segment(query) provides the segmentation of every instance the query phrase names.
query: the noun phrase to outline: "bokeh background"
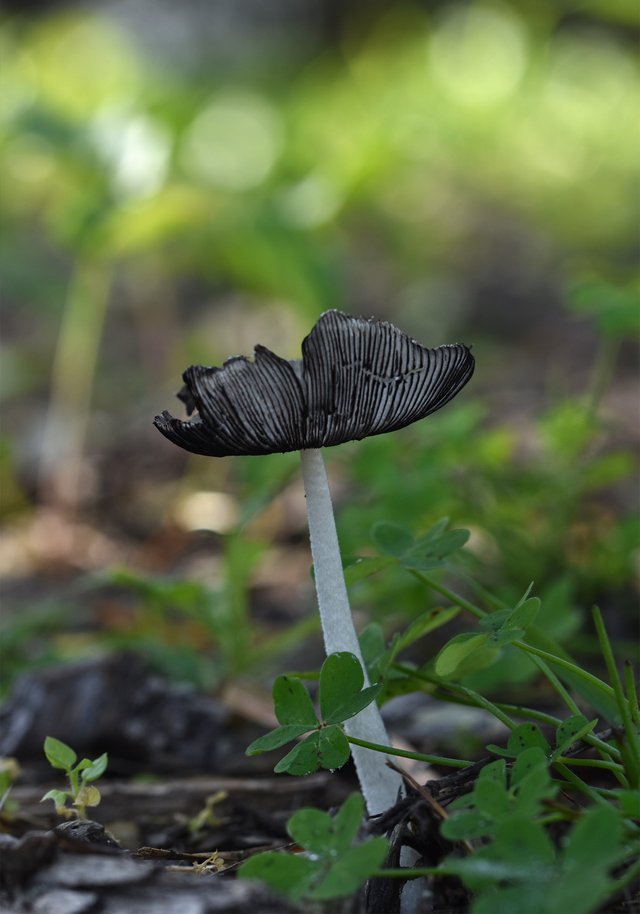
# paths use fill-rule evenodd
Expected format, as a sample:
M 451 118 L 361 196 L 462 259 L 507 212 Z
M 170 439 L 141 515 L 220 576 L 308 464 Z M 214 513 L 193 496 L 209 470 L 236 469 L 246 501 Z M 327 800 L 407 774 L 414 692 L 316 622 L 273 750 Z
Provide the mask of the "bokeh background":
M 304 0 L 106 0 L 100 3 L 4 3 L 1 43 L 2 295 L 2 429 L 0 442 L 3 687 L 32 667 L 129 647 L 178 678 L 209 689 L 242 677 L 268 677 L 300 649 L 319 652 L 297 455 L 215 460 L 191 457 L 168 444 L 151 425 L 155 413 L 181 410 L 174 398 L 183 368 L 192 363 L 216 364 L 259 343 L 296 358 L 302 338 L 326 308 L 389 319 L 428 346 L 459 340 L 473 344 L 478 371 L 466 390 L 443 412 L 402 432 L 336 448 L 327 453 L 344 556 L 371 552 L 370 528 L 377 520 L 395 521 L 421 533 L 444 515 L 473 534 L 452 575 L 459 589 L 513 604 L 531 583 L 543 600 L 541 625 L 585 660 L 598 651 L 588 620 L 592 603 L 602 606 L 612 638 L 627 651 L 637 609 L 638 279 L 638 156 L 637 5 L 635 0 L 485 0 L 389 3 Z M 390 632 L 426 608 L 430 597 L 401 571 L 358 583 L 352 593 L 358 619 L 375 618 Z M 525 662 L 506 653 L 484 676 L 484 687 L 515 688 L 532 675 Z

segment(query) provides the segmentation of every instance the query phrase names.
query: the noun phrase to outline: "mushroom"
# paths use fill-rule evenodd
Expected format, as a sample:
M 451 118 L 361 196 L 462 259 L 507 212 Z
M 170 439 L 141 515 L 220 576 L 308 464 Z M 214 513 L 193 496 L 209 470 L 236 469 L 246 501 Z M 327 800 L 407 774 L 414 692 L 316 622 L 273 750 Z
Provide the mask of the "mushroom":
M 192 417 L 187 421 L 178 420 L 165 411 L 153 421 L 163 435 L 189 452 L 210 456 L 253 455 L 300 450 L 316 588 L 326 652 L 349 651 L 359 659 L 365 672 L 365 685 L 369 684 L 351 614 L 343 572 L 329 488 L 320 448 L 400 429 L 439 409 L 460 391 L 473 374 L 474 360 L 469 348 L 459 343 L 427 349 L 388 322 L 356 318 L 331 309 L 323 314 L 302 344 L 302 360 L 286 361 L 259 344 L 253 361 L 239 355 L 226 360 L 222 368 L 193 366 L 183 373 L 184 386 L 178 395 Z M 401 784 L 399 775 L 389 768 L 381 754 L 352 744 L 352 753 L 369 814 L 381 813 L 395 803 Z M 373 743 L 390 744 L 377 704 L 373 703 L 345 724 L 348 735 Z

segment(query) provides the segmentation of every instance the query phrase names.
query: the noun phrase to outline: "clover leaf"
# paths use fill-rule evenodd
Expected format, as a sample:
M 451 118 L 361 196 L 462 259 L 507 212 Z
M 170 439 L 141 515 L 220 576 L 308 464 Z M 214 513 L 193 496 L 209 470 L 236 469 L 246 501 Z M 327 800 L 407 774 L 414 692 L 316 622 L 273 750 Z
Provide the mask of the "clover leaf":
M 275 713 L 280 726 L 252 742 L 246 750 L 246 755 L 253 755 L 279 748 L 287 743 L 305 736 L 295 747 L 278 762 L 274 769 L 276 773 L 286 772 L 298 776 L 307 775 L 321 768 L 331 770 L 342 767 L 349 758 L 350 751 L 348 739 L 340 725 L 374 701 L 381 688 L 378 684 L 364 688 L 364 674 L 359 660 L 350 652 L 338 652 L 328 656 L 321 669 L 319 679 L 319 693 L 320 717 L 316 714 L 309 692 L 300 678 L 292 675 L 279 676 L 274 682 L 273 693 Z

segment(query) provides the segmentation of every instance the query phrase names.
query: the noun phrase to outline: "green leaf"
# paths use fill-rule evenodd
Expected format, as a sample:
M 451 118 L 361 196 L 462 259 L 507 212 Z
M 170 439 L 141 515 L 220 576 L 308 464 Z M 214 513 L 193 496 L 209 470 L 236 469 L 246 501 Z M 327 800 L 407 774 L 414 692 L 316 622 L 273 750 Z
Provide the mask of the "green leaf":
M 501 759 L 494 762 L 489 763 L 482 768 L 478 777 L 478 782 L 489 780 L 494 781 L 506 789 L 506 764 L 504 760 Z
M 574 871 L 578 873 L 583 872 L 593 866 L 609 867 L 619 859 L 623 851 L 620 845 L 623 834 L 622 820 L 620 814 L 611 806 L 597 806 L 583 814 L 571 831 L 569 837 L 564 846 L 562 861 L 562 868 L 565 876 Z M 602 842 L 605 835 L 606 841 Z
M 544 885 L 528 885 L 506 888 L 490 889 L 476 898 L 471 910 L 472 914 L 524 914 L 559 914 L 559 909 L 549 910 L 548 905 L 548 887 Z
M 558 727 L 556 733 L 556 746 L 552 757 L 554 760 L 559 756 L 565 753 L 568 748 L 580 739 L 593 730 L 597 723 L 597 718 L 590 721 L 582 714 L 578 714 L 570 717 L 563 721 Z
M 344 851 L 331 867 L 325 877 L 308 893 L 310 898 L 319 901 L 342 897 L 354 894 L 363 882 L 380 867 L 384 860 L 388 851 L 388 841 L 382 837 L 375 837 L 356 847 Z
M 299 678 L 287 675 L 283 675 L 276 678 L 272 692 L 276 717 L 279 723 L 283 725 L 304 725 L 308 730 L 317 727 L 319 723 L 309 694 L 306 688 Z
M 364 812 L 364 804 L 360 794 L 351 794 L 333 818 L 323 811 L 312 808 L 305 808 L 295 813 L 288 822 L 287 829 L 292 839 L 312 855 L 312 859 L 270 852 L 252 858 L 240 868 L 240 876 L 261 879 L 277 891 L 288 894 L 291 899 L 326 900 L 352 895 L 367 878 L 378 869 L 387 854 L 388 844 L 386 838 L 375 838 L 356 847 L 350 847 L 359 832 Z M 299 860 L 304 860 L 307 865 L 300 866 Z
M 506 625 L 489 635 L 488 644 L 495 647 L 503 647 L 515 641 L 523 638 L 525 634 L 525 630 L 521 628 L 513 627 Z
M 300 742 L 274 766 L 274 773 L 286 772 L 296 776 L 305 776 L 314 772 L 320 767 L 318 745 L 319 731 L 314 731 L 305 739 Z
M 616 810 L 612 806 L 604 807 L 599 806 L 583 814 L 571 831 L 565 845 L 561 860 L 561 872 L 551 895 L 556 910 L 570 910 L 579 914 L 596 910 L 610 892 L 609 871 L 626 854 L 622 842 L 622 821 Z
M 379 522 L 372 527 L 371 536 L 373 541 L 380 551 L 388 555 L 398 558 L 402 556 L 414 545 L 415 541 L 413 535 L 405 528 L 395 523 Z
M 344 569 L 344 574 L 347 587 L 349 587 L 396 563 L 392 556 L 376 556 L 374 557 L 363 557 L 348 565 Z
M 478 810 L 496 819 L 507 812 L 510 806 L 510 800 L 506 787 L 501 784 L 496 780 L 485 778 L 481 780 L 478 779 L 473 792 L 473 799 Z
M 540 610 L 541 602 L 538 597 L 530 597 L 516 607 L 510 615 L 505 624 L 509 627 L 525 629 L 534 622 Z
M 524 723 L 514 728 L 509 736 L 507 747 L 509 752 L 516 756 L 525 750 L 533 747 L 537 747 L 541 749 L 545 755 L 550 755 L 550 746 L 546 739 L 535 724 L 531 723 Z
M 319 809 L 313 808 L 304 808 L 296 812 L 289 820 L 287 824 L 287 830 L 292 840 L 303 847 L 308 851 L 319 856 L 328 856 L 334 851 L 334 820 L 326 813 Z M 346 846 L 350 846 L 350 840 Z
M 45 740 L 44 745 L 44 753 L 50 765 L 54 768 L 67 771 L 73 766 L 77 758 L 76 752 L 63 742 L 53 737 L 48 736 Z
M 319 731 L 318 748 L 318 757 L 320 766 L 324 769 L 332 771 L 341 767 L 345 764 L 350 755 L 350 746 L 346 736 L 340 727 L 334 725 L 325 728 Z
M 73 802 L 73 806 L 78 807 L 94 807 L 98 806 L 101 800 L 101 795 L 99 789 L 94 785 L 83 785 L 78 792 L 78 793 Z
M 275 891 L 287 895 L 295 900 L 303 896 L 321 869 L 321 863 L 302 856 L 272 851 L 268 851 L 251 857 L 240 866 L 239 874 L 242 878 L 253 879 L 258 879 L 264 882 Z
M 379 681 L 384 676 L 391 658 L 391 649 L 387 648 L 382 627 L 378 623 L 372 622 L 363 629 L 359 636 L 359 642 L 362 655 L 370 680 L 374 682 Z
M 622 813 L 629 818 L 640 819 L 640 789 L 622 789 L 617 792 L 618 799 Z
M 539 746 L 533 745 L 519 753 L 514 762 L 510 772 L 510 782 L 512 788 L 518 788 L 520 792 L 525 792 L 525 786 L 532 794 L 536 792 L 533 788 L 534 784 L 546 784 L 550 782 L 549 767 L 549 761 L 543 749 Z
M 508 609 L 494 611 L 479 620 L 478 624 L 480 628 L 494 632 L 496 632 L 503 628 L 506 621 L 511 615 L 514 610 Z
M 397 637 L 393 644 L 391 654 L 392 658 L 405 649 L 426 635 L 452 620 L 460 611 L 460 606 L 452 606 L 447 608 L 437 607 L 422 614 L 413 621 L 406 630 Z
M 622 724 L 616 698 L 606 693 L 599 687 L 590 682 L 586 681 L 580 676 L 558 666 L 555 671 L 560 679 L 567 684 L 602 718 L 615 724 Z M 553 667 L 553 660 L 548 660 L 549 664 Z
M 514 609 L 497 610 L 479 621 L 480 628 L 492 631 L 497 637 L 497 643 L 507 643 L 523 636 L 527 627 L 534 621 L 540 609 L 541 601 L 538 597 L 527 598 L 526 594 Z
M 436 538 L 428 537 L 419 540 L 405 553 L 400 558 L 401 564 L 407 568 L 426 571 L 432 568 L 441 566 L 446 558 L 463 547 L 469 538 L 469 530 L 457 529 L 448 532 Z
M 538 747 L 532 747 L 520 754 L 514 763 L 511 772 L 511 789 L 515 797 L 518 814 L 525 817 L 532 818 L 539 814 L 542 802 L 553 797 L 558 792 L 558 785 L 553 782 L 551 778 L 547 761 L 542 750 Z
M 321 715 L 324 723 L 338 723 L 353 716 L 374 700 L 381 687 L 377 684 L 361 691 L 364 681 L 364 674 L 360 663 L 356 656 L 348 652 L 339 652 L 329 655 L 321 667 L 319 696 Z
M 490 835 L 495 825 L 493 817 L 475 808 L 457 812 L 441 824 L 441 834 L 450 841 L 457 841 L 473 839 Z
M 82 773 L 81 777 L 84 782 L 92 782 L 100 778 L 104 773 L 108 764 L 108 755 L 106 752 L 89 763 L 89 766 Z
M 513 874 L 510 878 L 527 882 L 536 881 L 541 878 L 550 876 L 555 860 L 555 848 L 544 827 L 539 823 L 524 816 L 513 815 L 500 822 L 496 828 L 494 844 L 491 849 L 496 858 L 513 867 Z
M 350 847 L 360 828 L 364 812 L 364 805 L 361 795 L 354 793 L 347 798 L 336 815 L 332 817 L 319 809 L 305 808 L 298 811 L 292 816 L 287 825 L 287 829 L 292 839 L 312 853 L 320 856 L 335 857 Z
M 70 799 L 70 795 L 66 792 L 61 790 L 54 789 L 50 790 L 42 797 L 40 802 L 50 799 L 54 801 L 56 808 L 60 807 L 61 808 L 65 806 L 67 799 Z
M 337 841 L 335 845 L 337 850 L 343 850 L 349 847 L 357 835 L 362 824 L 364 813 L 364 801 L 360 793 L 352 793 L 344 802 L 338 811 L 334 819 Z
M 492 886 L 497 882 L 506 881 L 528 885 L 551 881 L 555 871 L 555 850 L 543 826 L 536 822 L 521 816 L 509 816 L 496 825 L 493 842 L 465 858 L 448 859 L 443 868 L 460 876 L 473 892 Z
M 345 695 L 345 699 L 342 705 L 336 708 L 334 712 L 324 722 L 334 724 L 350 719 L 374 701 L 382 689 L 382 683 L 378 683 L 364 689 L 349 699 Z
M 340 728 L 336 726 L 331 726 L 313 732 L 304 740 L 299 743 L 282 759 L 278 762 L 274 769 L 276 773 L 286 772 L 298 776 L 305 776 L 317 770 L 321 767 L 328 770 L 334 770 L 343 766 L 349 757 L 350 751 L 348 740 Z
M 303 724 L 297 724 L 293 725 L 286 725 L 275 729 L 253 741 L 245 751 L 246 756 L 251 756 L 276 749 L 297 738 L 308 732 L 309 728 Z
M 463 633 L 454 637 L 440 650 L 435 660 L 435 674 L 442 677 L 462 676 L 490 666 L 497 658 L 500 652 L 498 647 L 488 646 L 489 635 L 482 634 Z

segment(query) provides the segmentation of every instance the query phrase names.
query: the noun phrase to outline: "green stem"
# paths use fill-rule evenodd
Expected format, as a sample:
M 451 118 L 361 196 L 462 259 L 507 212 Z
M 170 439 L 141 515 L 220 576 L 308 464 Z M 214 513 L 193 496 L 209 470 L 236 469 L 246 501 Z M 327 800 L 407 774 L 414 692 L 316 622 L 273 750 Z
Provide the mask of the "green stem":
M 507 712 L 556 727 L 563 723 L 560 718 L 531 709 L 504 703 L 494 703 L 467 687 L 444 682 L 437 677 L 432 677 L 398 663 L 394 663 L 391 668 L 408 676 L 440 687 L 454 694 L 447 696 L 447 700 L 467 706 L 485 708 L 511 730 L 515 728 L 515 723 L 509 716 Z M 544 673 L 567 703 L 572 713 L 580 713 L 578 708 L 555 675 L 540 658 L 534 658 Z M 591 734 L 584 734 L 582 741 L 617 761 L 621 759 L 620 750 Z
M 556 762 L 567 765 L 597 768 L 604 769 L 619 773 L 624 776 L 624 770 L 623 766 L 615 762 L 599 759 L 590 759 L 577 757 L 559 756 L 556 760 Z
M 558 727 L 562 722 L 561 718 L 555 716 L 541 711 L 507 703 L 501 702 L 496 704 L 496 706 L 507 713 L 513 714 L 516 717 L 536 721 L 554 727 Z
M 554 664 L 571 673 L 610 697 L 615 697 L 614 689 L 594 675 L 589 673 L 576 664 L 570 661 L 534 647 L 520 640 L 512 641 L 515 646 L 532 655 Z
M 627 660 L 624 665 L 625 682 L 625 686 L 631 717 L 640 731 L 640 713 L 638 701 L 638 696 L 633 669 L 631 662 Z
M 520 640 L 515 640 L 513 645 L 531 655 L 537 656 L 560 667 L 611 697 L 614 697 L 613 689 L 597 677 L 584 670 L 578 665 L 569 660 L 536 647 Z M 446 597 L 453 603 L 460 606 L 478 619 L 485 618 L 488 614 L 479 607 L 434 579 L 422 572 L 411 570 L 411 574 L 423 583 Z
M 39 474 L 43 486 L 64 467 L 69 471 L 70 480 L 66 480 L 66 498 L 73 505 L 77 503 L 80 494 L 77 482 L 77 470 L 84 448 L 90 415 L 91 400 L 112 279 L 111 271 L 106 264 L 85 260 L 78 265 L 71 279 L 64 305 L 55 349 L 50 388 L 50 400 L 44 427 Z
M 573 715 L 580 715 L 580 709 L 568 691 L 553 671 L 549 667 L 547 663 L 539 657 L 533 656 L 532 661 L 549 681 L 554 689 Z
M 415 868 L 387 868 L 374 871 L 369 878 L 395 878 L 410 879 L 422 877 L 441 876 L 445 876 L 448 874 L 438 867 L 427 867 Z
M 416 570 L 410 570 L 411 574 L 420 581 L 448 598 L 454 604 L 460 606 L 478 619 L 481 619 L 488 615 L 485 611 L 448 588 L 444 585 L 425 574 Z
M 513 730 L 517 724 L 495 704 L 480 694 L 469 688 L 459 684 L 447 683 L 435 677 L 431 678 L 399 663 L 393 663 L 391 668 L 414 678 L 428 682 L 430 684 L 435 684 L 470 700 L 463 702 L 468 706 L 476 706 L 485 709 L 503 723 L 508 729 Z
M 470 767 L 473 763 L 465 760 L 452 759 L 435 755 L 424 754 L 396 748 L 375 743 L 346 734 L 349 743 L 378 752 L 394 756 L 402 757 L 424 762 L 431 765 L 440 765 L 449 767 L 462 768 Z
M 608 801 L 601 797 L 599 793 L 587 784 L 566 765 L 561 762 L 557 761 L 553 764 L 564 777 L 568 781 L 577 789 L 582 793 L 589 797 L 594 802 L 601 806 L 610 807 Z
M 617 704 L 624 728 L 624 734 L 619 741 L 625 765 L 625 772 L 632 786 L 637 788 L 640 783 L 640 750 L 638 744 L 638 740 L 630 708 L 630 703 L 625 696 L 622 683 L 600 610 L 594 606 L 592 611 L 594 623 Z

